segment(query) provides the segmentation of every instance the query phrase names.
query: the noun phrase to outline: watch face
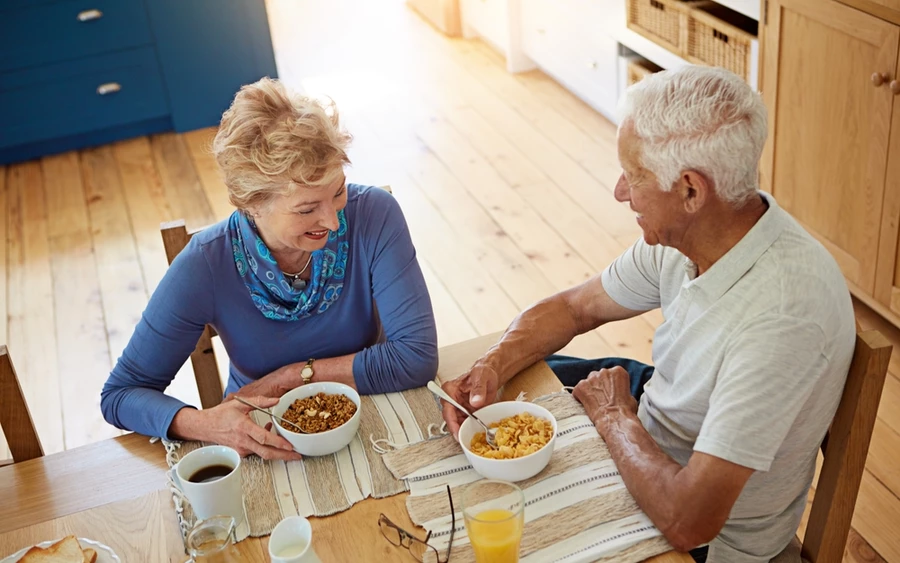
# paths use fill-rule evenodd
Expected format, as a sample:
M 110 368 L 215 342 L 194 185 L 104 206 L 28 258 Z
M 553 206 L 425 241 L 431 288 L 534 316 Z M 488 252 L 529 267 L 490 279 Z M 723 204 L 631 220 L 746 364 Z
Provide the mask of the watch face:
M 301 375 L 304 379 L 308 379 L 312 377 L 313 373 L 313 371 L 309 366 L 305 367 L 301 370 Z

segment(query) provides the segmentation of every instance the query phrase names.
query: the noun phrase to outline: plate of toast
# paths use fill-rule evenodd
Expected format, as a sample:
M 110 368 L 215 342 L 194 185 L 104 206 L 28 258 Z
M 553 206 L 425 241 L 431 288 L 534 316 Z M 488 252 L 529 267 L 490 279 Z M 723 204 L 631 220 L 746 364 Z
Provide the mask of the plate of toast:
M 120 559 L 109 547 L 92 540 L 81 538 L 76 538 L 73 534 L 59 540 L 43 542 L 35 546 L 25 548 L 14 554 L 2 559 L 0 563 L 121 563 Z

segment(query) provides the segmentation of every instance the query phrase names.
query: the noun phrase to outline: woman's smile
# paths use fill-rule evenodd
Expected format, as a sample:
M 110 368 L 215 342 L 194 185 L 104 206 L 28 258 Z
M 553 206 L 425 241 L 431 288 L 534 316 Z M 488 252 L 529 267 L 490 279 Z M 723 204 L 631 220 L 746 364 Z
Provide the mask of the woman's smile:
M 327 236 L 330 230 L 326 230 L 316 231 L 309 231 L 304 234 L 305 237 L 315 240 L 320 240 Z

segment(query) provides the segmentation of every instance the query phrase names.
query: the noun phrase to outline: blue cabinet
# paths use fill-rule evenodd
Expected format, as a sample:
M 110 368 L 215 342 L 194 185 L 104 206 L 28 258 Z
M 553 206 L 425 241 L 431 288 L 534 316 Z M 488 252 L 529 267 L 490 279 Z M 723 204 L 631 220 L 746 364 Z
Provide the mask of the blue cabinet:
M 37 67 L 49 63 L 75 59 L 154 43 L 142 1 L 100 0 L 89 2 L 82 0 L 66 0 L 50 4 L 40 4 L 23 9 L 0 12 L 0 72 L 16 69 Z
M 267 18 L 263 0 L 148 0 L 147 7 L 157 41 L 156 45 L 164 79 L 168 85 L 174 126 L 177 131 L 190 130 L 218 123 L 240 86 L 253 82 L 264 76 L 277 77 Z
M 0 164 L 167 130 L 185 131 L 216 124 L 240 86 L 276 73 L 264 0 L 4 0 L 0 6 Z

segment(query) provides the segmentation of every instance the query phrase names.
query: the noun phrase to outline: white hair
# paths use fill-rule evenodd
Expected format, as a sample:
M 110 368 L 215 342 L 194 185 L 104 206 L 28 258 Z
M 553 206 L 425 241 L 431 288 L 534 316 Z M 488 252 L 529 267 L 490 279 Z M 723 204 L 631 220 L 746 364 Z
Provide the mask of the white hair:
M 649 76 L 627 89 L 620 104 L 621 123 L 626 126 L 630 122 L 642 143 L 641 165 L 656 175 L 662 189 L 669 192 L 684 170 L 697 170 L 711 181 L 718 196 L 738 207 L 754 196 L 758 187 L 758 164 L 767 135 L 767 111 L 760 95 L 738 76 L 722 68 L 689 65 L 676 70 L 660 72 Z

